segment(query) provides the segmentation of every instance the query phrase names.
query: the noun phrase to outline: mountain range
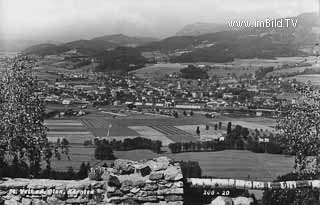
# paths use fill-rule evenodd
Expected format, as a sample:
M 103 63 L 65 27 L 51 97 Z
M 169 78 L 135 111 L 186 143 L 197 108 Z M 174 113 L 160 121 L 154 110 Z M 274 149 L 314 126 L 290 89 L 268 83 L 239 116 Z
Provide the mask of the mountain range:
M 170 56 L 170 60 L 176 62 L 195 62 L 199 61 L 216 62 L 224 62 L 233 60 L 235 58 L 273 58 L 279 56 L 287 56 L 308 55 L 319 39 L 320 33 L 319 18 L 316 13 L 307 13 L 294 17 L 289 17 L 292 19 L 297 19 L 297 27 L 291 26 L 287 28 L 270 28 L 272 27 L 253 28 L 229 29 L 221 24 L 199 23 L 186 26 L 174 36 L 160 40 L 150 38 L 130 37 L 121 34 L 98 37 L 88 40 L 82 40 L 74 41 L 62 44 L 45 44 L 32 46 L 22 52 L 26 54 L 38 54 L 43 55 L 54 54 L 58 54 L 75 48 L 85 55 L 98 55 L 104 51 L 113 49 L 119 47 L 135 47 L 136 52 L 141 52 L 159 51 Z
M 41 42 L 36 40 L 17 39 L 1 39 L 1 36 L 0 39 L 0 52 L 16 52 L 21 51 L 30 47 L 41 44 Z M 43 41 L 42 44 L 59 44 L 59 42 L 53 41 Z
M 113 49 L 119 47 L 135 47 L 151 42 L 158 40 L 154 38 L 142 37 L 131 37 L 121 34 L 116 34 L 114 35 L 109 35 L 98 37 L 88 40 L 78 40 L 65 43 L 61 44 L 40 44 L 32 46 L 22 51 L 23 54 L 34 54 L 43 56 L 46 55 L 59 54 L 70 50 L 77 49 L 77 51 L 85 55 L 97 55 L 107 50 Z
M 228 28 L 226 24 L 211 23 L 197 22 L 197 23 L 185 25 L 183 28 L 176 33 L 176 36 L 196 36 L 205 34 L 209 33 L 213 33 L 223 31 L 228 30 Z
M 214 62 L 224 62 L 229 61 L 235 58 L 271 58 L 288 56 L 309 55 L 312 50 L 312 47 L 318 42 L 320 35 L 319 16 L 315 13 L 306 13 L 295 17 L 290 17 L 290 19 L 297 20 L 297 27 L 291 26 L 284 28 L 267 27 L 257 28 L 246 28 L 236 29 L 204 34 L 196 36 L 174 36 L 160 41 L 147 44 L 139 47 L 143 51 L 152 51 L 157 50 L 163 53 L 181 53 L 183 54 L 171 57 L 171 61 L 178 62 L 197 62 L 201 61 Z

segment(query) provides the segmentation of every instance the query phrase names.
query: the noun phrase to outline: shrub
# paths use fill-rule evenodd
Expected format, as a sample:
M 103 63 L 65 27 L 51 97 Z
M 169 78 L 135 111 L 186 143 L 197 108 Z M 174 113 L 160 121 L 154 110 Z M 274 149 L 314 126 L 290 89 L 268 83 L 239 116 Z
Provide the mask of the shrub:
M 263 196 L 262 201 L 263 205 L 283 204 L 287 204 L 308 205 L 319 204 L 319 190 L 316 190 L 308 188 L 303 188 L 301 189 L 295 189 L 285 190 L 281 189 L 275 190 L 266 190 L 263 194 Z M 283 181 L 304 180 L 319 179 L 320 174 L 319 173 L 311 174 L 307 174 L 307 173 L 302 175 L 297 173 L 290 173 L 285 175 L 278 177 L 276 181 Z
M 113 153 L 113 151 L 110 146 L 104 143 L 98 143 L 96 148 L 95 149 L 95 158 L 98 160 L 111 160 L 115 159 L 115 157 Z
M 77 172 L 78 178 L 82 179 L 87 177 L 88 175 L 89 167 L 86 166 L 84 162 L 83 161 L 80 167 L 78 174 Z
M 185 178 L 200 178 L 202 174 L 202 172 L 201 168 L 199 164 L 199 162 L 195 161 L 181 161 L 180 164 L 184 179 Z
M 83 144 L 85 146 L 89 146 L 93 145 L 93 144 L 92 140 L 85 140 Z
M 89 173 L 88 176 L 90 180 L 94 180 L 98 181 L 102 180 L 102 175 L 104 172 L 104 168 L 100 167 L 94 167 L 96 168 L 91 168 Z
M 95 143 L 97 145 L 101 143 L 112 148 L 113 150 L 124 151 L 132 150 L 137 149 L 148 149 L 156 153 L 161 153 L 162 142 L 158 140 L 153 140 L 140 137 L 135 137 L 137 138 L 129 139 L 129 138 L 122 141 L 120 140 L 114 140 L 110 141 L 104 140 L 96 140 Z

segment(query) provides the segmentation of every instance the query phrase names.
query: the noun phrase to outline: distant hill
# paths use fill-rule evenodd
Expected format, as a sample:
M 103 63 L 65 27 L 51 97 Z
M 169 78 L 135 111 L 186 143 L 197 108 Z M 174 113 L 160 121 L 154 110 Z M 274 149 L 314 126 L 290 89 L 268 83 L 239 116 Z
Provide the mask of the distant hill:
M 176 62 L 226 62 L 231 61 L 237 58 L 247 59 L 254 58 L 273 59 L 273 58 L 282 56 L 282 57 L 302 55 L 305 53 L 299 51 L 298 47 L 288 44 L 274 44 L 270 38 L 266 37 L 263 38 L 252 36 L 248 37 L 245 37 L 241 39 L 232 39 L 226 40 L 215 43 L 215 45 L 210 47 L 200 49 L 196 49 L 191 52 L 182 54 L 182 55 L 171 58 L 171 61 Z
M 203 24 L 201 23 L 187 26 L 178 33 L 184 36 L 174 36 L 158 41 L 156 39 L 139 37 L 131 37 L 120 34 L 103 36 L 87 40 L 79 40 L 61 44 L 44 44 L 33 46 L 25 50 L 24 53 L 29 54 L 37 54 L 41 55 L 58 54 L 72 49 L 76 49 L 81 53 L 88 55 L 96 56 L 119 47 L 135 47 L 133 53 L 138 53 L 150 51 L 157 51 L 169 57 L 172 62 L 195 62 L 199 61 L 216 62 L 225 62 L 233 60 L 235 58 L 273 58 L 283 56 L 293 56 L 306 55 L 311 52 L 312 48 L 319 39 L 320 29 L 319 19 L 317 13 L 306 13 L 290 19 L 298 19 L 297 27 L 281 28 L 248 28 L 223 30 L 223 26 L 216 24 Z M 196 32 L 202 33 L 212 31 L 214 33 L 205 33 L 200 35 Z M 193 29 L 199 27 L 199 32 Z M 114 55 L 107 52 L 107 54 Z
M 291 19 L 298 19 L 297 27 L 281 28 L 244 28 L 235 30 L 223 31 L 213 33 L 209 33 L 196 36 L 174 36 L 157 42 L 153 42 L 139 47 L 140 51 L 159 51 L 170 55 L 173 62 L 195 62 L 199 61 L 216 62 L 226 62 L 236 58 L 271 58 L 283 56 L 291 56 L 306 55 L 305 51 L 310 51 L 317 41 L 319 35 L 314 31 L 319 30 L 319 19 L 316 13 L 306 13 L 295 17 L 291 17 Z
M 108 42 L 113 43 L 117 45 L 129 47 L 134 47 L 145 44 L 151 42 L 156 41 L 159 39 L 148 37 L 132 37 L 121 34 L 116 34 L 114 35 L 108 35 L 99 37 L 92 39 L 91 40 L 91 41 L 98 42 Z
M 97 57 L 99 64 L 98 68 L 97 66 L 97 71 L 101 71 L 106 72 L 110 71 L 115 72 L 115 71 L 120 72 L 127 72 L 133 70 L 138 69 L 146 65 L 147 60 L 141 55 L 140 51 L 135 48 L 129 47 L 119 47 L 117 48 L 109 51 L 105 51 L 98 55 Z
M 176 33 L 176 36 L 196 36 L 209 33 L 213 33 L 222 31 L 226 30 L 230 30 L 227 26 L 226 24 L 208 23 L 205 23 L 199 22 L 198 23 L 190 24 L 184 26 L 181 30 Z
M 23 54 L 31 54 L 44 55 L 42 56 L 49 55 L 57 54 L 68 51 L 68 48 L 62 45 L 48 44 L 38 44 L 27 48 L 22 51 Z
M 122 34 L 118 34 L 116 35 L 111 35 L 103 36 L 95 38 L 88 40 L 78 40 L 65 43 L 56 45 L 57 44 L 40 44 L 32 46 L 22 51 L 23 54 L 34 54 L 43 56 L 46 55 L 59 54 L 65 52 L 69 50 L 76 49 L 81 53 L 87 55 L 97 55 L 102 52 L 107 50 L 116 48 L 122 46 L 126 46 L 133 47 L 145 44 L 152 41 L 154 41 L 157 39 L 142 37 L 132 37 L 126 36 Z
M 23 39 L 1 39 L 1 36 L 0 39 L 0 51 L 9 52 L 18 52 L 30 47 L 37 44 L 56 44 L 56 42 L 46 41 L 27 40 Z

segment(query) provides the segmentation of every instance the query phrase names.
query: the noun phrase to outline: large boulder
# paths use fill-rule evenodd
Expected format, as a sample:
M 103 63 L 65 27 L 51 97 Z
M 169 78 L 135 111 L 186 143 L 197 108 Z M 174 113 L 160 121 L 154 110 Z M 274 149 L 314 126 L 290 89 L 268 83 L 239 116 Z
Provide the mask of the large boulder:
M 108 184 L 109 186 L 116 187 L 120 187 L 121 185 L 120 181 L 119 180 L 116 176 L 110 175 L 109 174 Z
M 178 201 L 182 201 L 183 199 L 184 198 L 180 195 L 166 195 L 165 197 L 165 201 L 170 202 Z
M 158 171 L 167 169 L 171 161 L 169 158 L 165 157 L 158 157 L 160 158 L 156 158 L 147 162 L 147 164 L 151 169 L 153 171 Z
M 146 183 L 145 181 L 141 180 L 136 180 L 138 181 L 134 181 L 134 186 L 140 188 L 144 187 Z
M 158 171 L 160 172 L 154 172 L 150 174 L 149 178 L 150 180 L 154 180 L 155 182 L 155 180 L 159 180 L 163 179 L 164 175 L 163 171 Z
M 234 205 L 233 200 L 231 198 L 219 196 L 215 198 L 210 204 L 211 205 Z
M 136 172 L 141 174 L 141 176 L 144 176 L 142 177 L 149 175 L 151 172 L 151 168 L 147 165 L 142 164 L 142 165 L 136 167 Z
M 234 205 L 252 205 L 254 201 L 252 198 L 242 197 L 238 197 L 233 199 Z
M 121 159 L 118 159 L 114 161 L 114 168 L 113 166 L 114 170 L 115 170 L 120 174 L 130 174 L 134 173 L 135 169 L 134 165 L 135 163 L 134 161 Z
M 105 170 L 101 176 L 101 178 L 103 181 L 107 181 L 109 179 L 111 172 L 109 170 Z
M 125 193 L 129 193 L 133 186 L 133 182 L 130 180 L 126 180 L 122 182 L 121 189 L 120 190 Z
M 172 181 L 178 181 L 182 179 L 183 177 L 182 172 L 180 168 L 181 167 L 171 166 L 167 168 L 164 172 L 164 176 L 165 180 Z

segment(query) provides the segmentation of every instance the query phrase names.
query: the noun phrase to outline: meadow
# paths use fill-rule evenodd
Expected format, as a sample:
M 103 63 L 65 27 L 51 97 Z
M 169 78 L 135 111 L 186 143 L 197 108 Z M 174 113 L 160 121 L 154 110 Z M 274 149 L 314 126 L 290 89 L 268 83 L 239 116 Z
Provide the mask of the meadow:
M 136 160 L 149 159 L 161 156 L 165 156 L 179 161 L 181 160 L 188 161 L 195 161 L 199 162 L 203 176 L 211 176 L 225 178 L 249 179 L 266 181 L 275 179 L 277 176 L 292 172 L 294 162 L 293 157 L 290 157 L 282 155 L 262 154 L 258 154 L 247 151 L 232 150 L 228 150 L 217 152 L 194 152 L 175 154 L 168 153 L 156 154 L 148 150 L 134 150 L 132 151 L 115 151 L 115 157 L 123 159 Z M 91 166 L 101 165 L 106 162 L 110 167 L 111 161 L 99 161 L 93 158 L 94 148 L 90 148 L 72 147 L 70 150 L 70 161 L 64 155 L 61 160 L 54 159 L 52 163 L 53 168 L 60 171 L 67 170 L 68 167 L 72 166 L 75 170 L 79 169 L 82 161 L 89 162 Z
M 199 65 L 206 65 L 212 67 L 208 71 L 209 76 L 214 76 L 224 78 L 234 74 L 239 77 L 247 74 L 252 74 L 256 71 L 262 68 L 269 67 L 273 67 L 277 68 L 283 66 L 281 65 L 300 63 L 306 60 L 311 63 L 315 62 L 316 58 L 311 56 L 309 57 L 281 57 L 274 59 L 235 59 L 234 61 L 226 63 L 218 63 L 202 62 L 194 63 L 192 64 Z M 158 63 L 160 64 L 149 65 L 140 69 L 130 72 L 137 76 L 137 77 L 150 79 L 155 78 L 160 78 L 166 75 L 174 73 L 187 66 L 191 63 Z M 300 71 L 310 67 L 299 67 L 295 68 L 276 70 L 268 75 L 278 75 L 282 73 L 290 73 Z
M 158 64 L 150 65 L 137 70 L 130 72 L 141 78 L 147 78 L 149 79 L 155 77 L 163 77 L 168 74 L 171 74 L 177 72 L 181 69 L 187 66 L 184 66 L 186 65 L 175 63 L 160 63 Z
M 94 137 L 93 135 L 80 121 L 76 120 L 46 120 L 44 124 L 49 130 L 47 134 L 48 140 L 52 142 L 56 142 L 58 138 L 66 138 L 70 143 L 75 144 L 83 144 L 84 141 L 89 139 L 93 139 Z
M 302 83 L 306 83 L 306 82 L 310 81 L 312 85 L 319 86 L 320 86 L 320 74 L 309 74 L 307 75 L 298 75 L 293 77 L 287 78 L 290 79 L 296 79 L 296 81 Z M 319 70 L 320 72 L 320 69 Z
M 229 178 L 234 177 L 244 179 L 272 180 L 279 175 L 290 172 L 293 165 L 293 159 L 282 155 L 260 154 L 252 153 L 247 151 L 227 150 L 219 152 L 209 152 L 172 154 L 166 146 L 173 142 L 193 140 L 197 140 L 195 131 L 197 126 L 200 126 L 201 133 L 205 136 L 214 136 L 225 132 L 226 126 L 229 121 L 232 121 L 233 127 L 237 124 L 253 129 L 266 129 L 271 130 L 275 125 L 275 120 L 267 118 L 239 118 L 237 119 L 223 116 L 213 119 L 204 118 L 199 115 L 191 117 L 174 118 L 144 119 L 122 119 L 118 118 L 112 119 L 101 117 L 91 117 L 81 118 L 77 120 L 47 120 L 46 124 L 51 130 L 48 135 L 51 138 L 54 131 L 57 137 L 59 132 L 68 138 L 72 144 L 69 150 L 70 159 L 63 155 L 61 160 L 53 159 L 52 166 L 56 170 L 65 171 L 71 166 L 74 170 L 78 170 L 82 162 L 89 162 L 92 167 L 105 162 L 110 165 L 112 161 L 99 161 L 94 158 L 94 147 L 86 147 L 82 145 L 84 140 L 92 139 L 96 136 L 103 136 L 105 137 L 110 124 L 111 126 L 109 139 L 121 140 L 125 138 L 133 138 L 139 136 L 155 140 L 161 140 L 164 146 L 162 154 L 156 154 L 148 150 L 118 151 L 114 151 L 116 157 L 125 159 L 138 160 L 157 157 L 163 155 L 178 160 L 184 160 L 199 161 L 204 176 L 224 177 Z M 214 125 L 221 121 L 222 123 L 222 130 L 214 131 Z M 210 130 L 205 130 L 205 124 L 210 125 Z M 92 134 L 87 136 L 83 135 L 86 131 Z M 71 135 L 66 135 L 66 132 L 71 132 Z
M 212 123 L 208 130 L 205 129 L 206 125 L 202 124 L 196 125 L 184 125 L 176 126 L 177 128 L 185 131 L 192 134 L 194 136 L 198 135 L 197 134 L 196 132 L 198 125 L 200 131 L 201 139 L 217 139 L 222 136 L 222 135 L 226 133 L 226 131 L 225 129 L 217 130 L 214 129 L 214 123 Z

